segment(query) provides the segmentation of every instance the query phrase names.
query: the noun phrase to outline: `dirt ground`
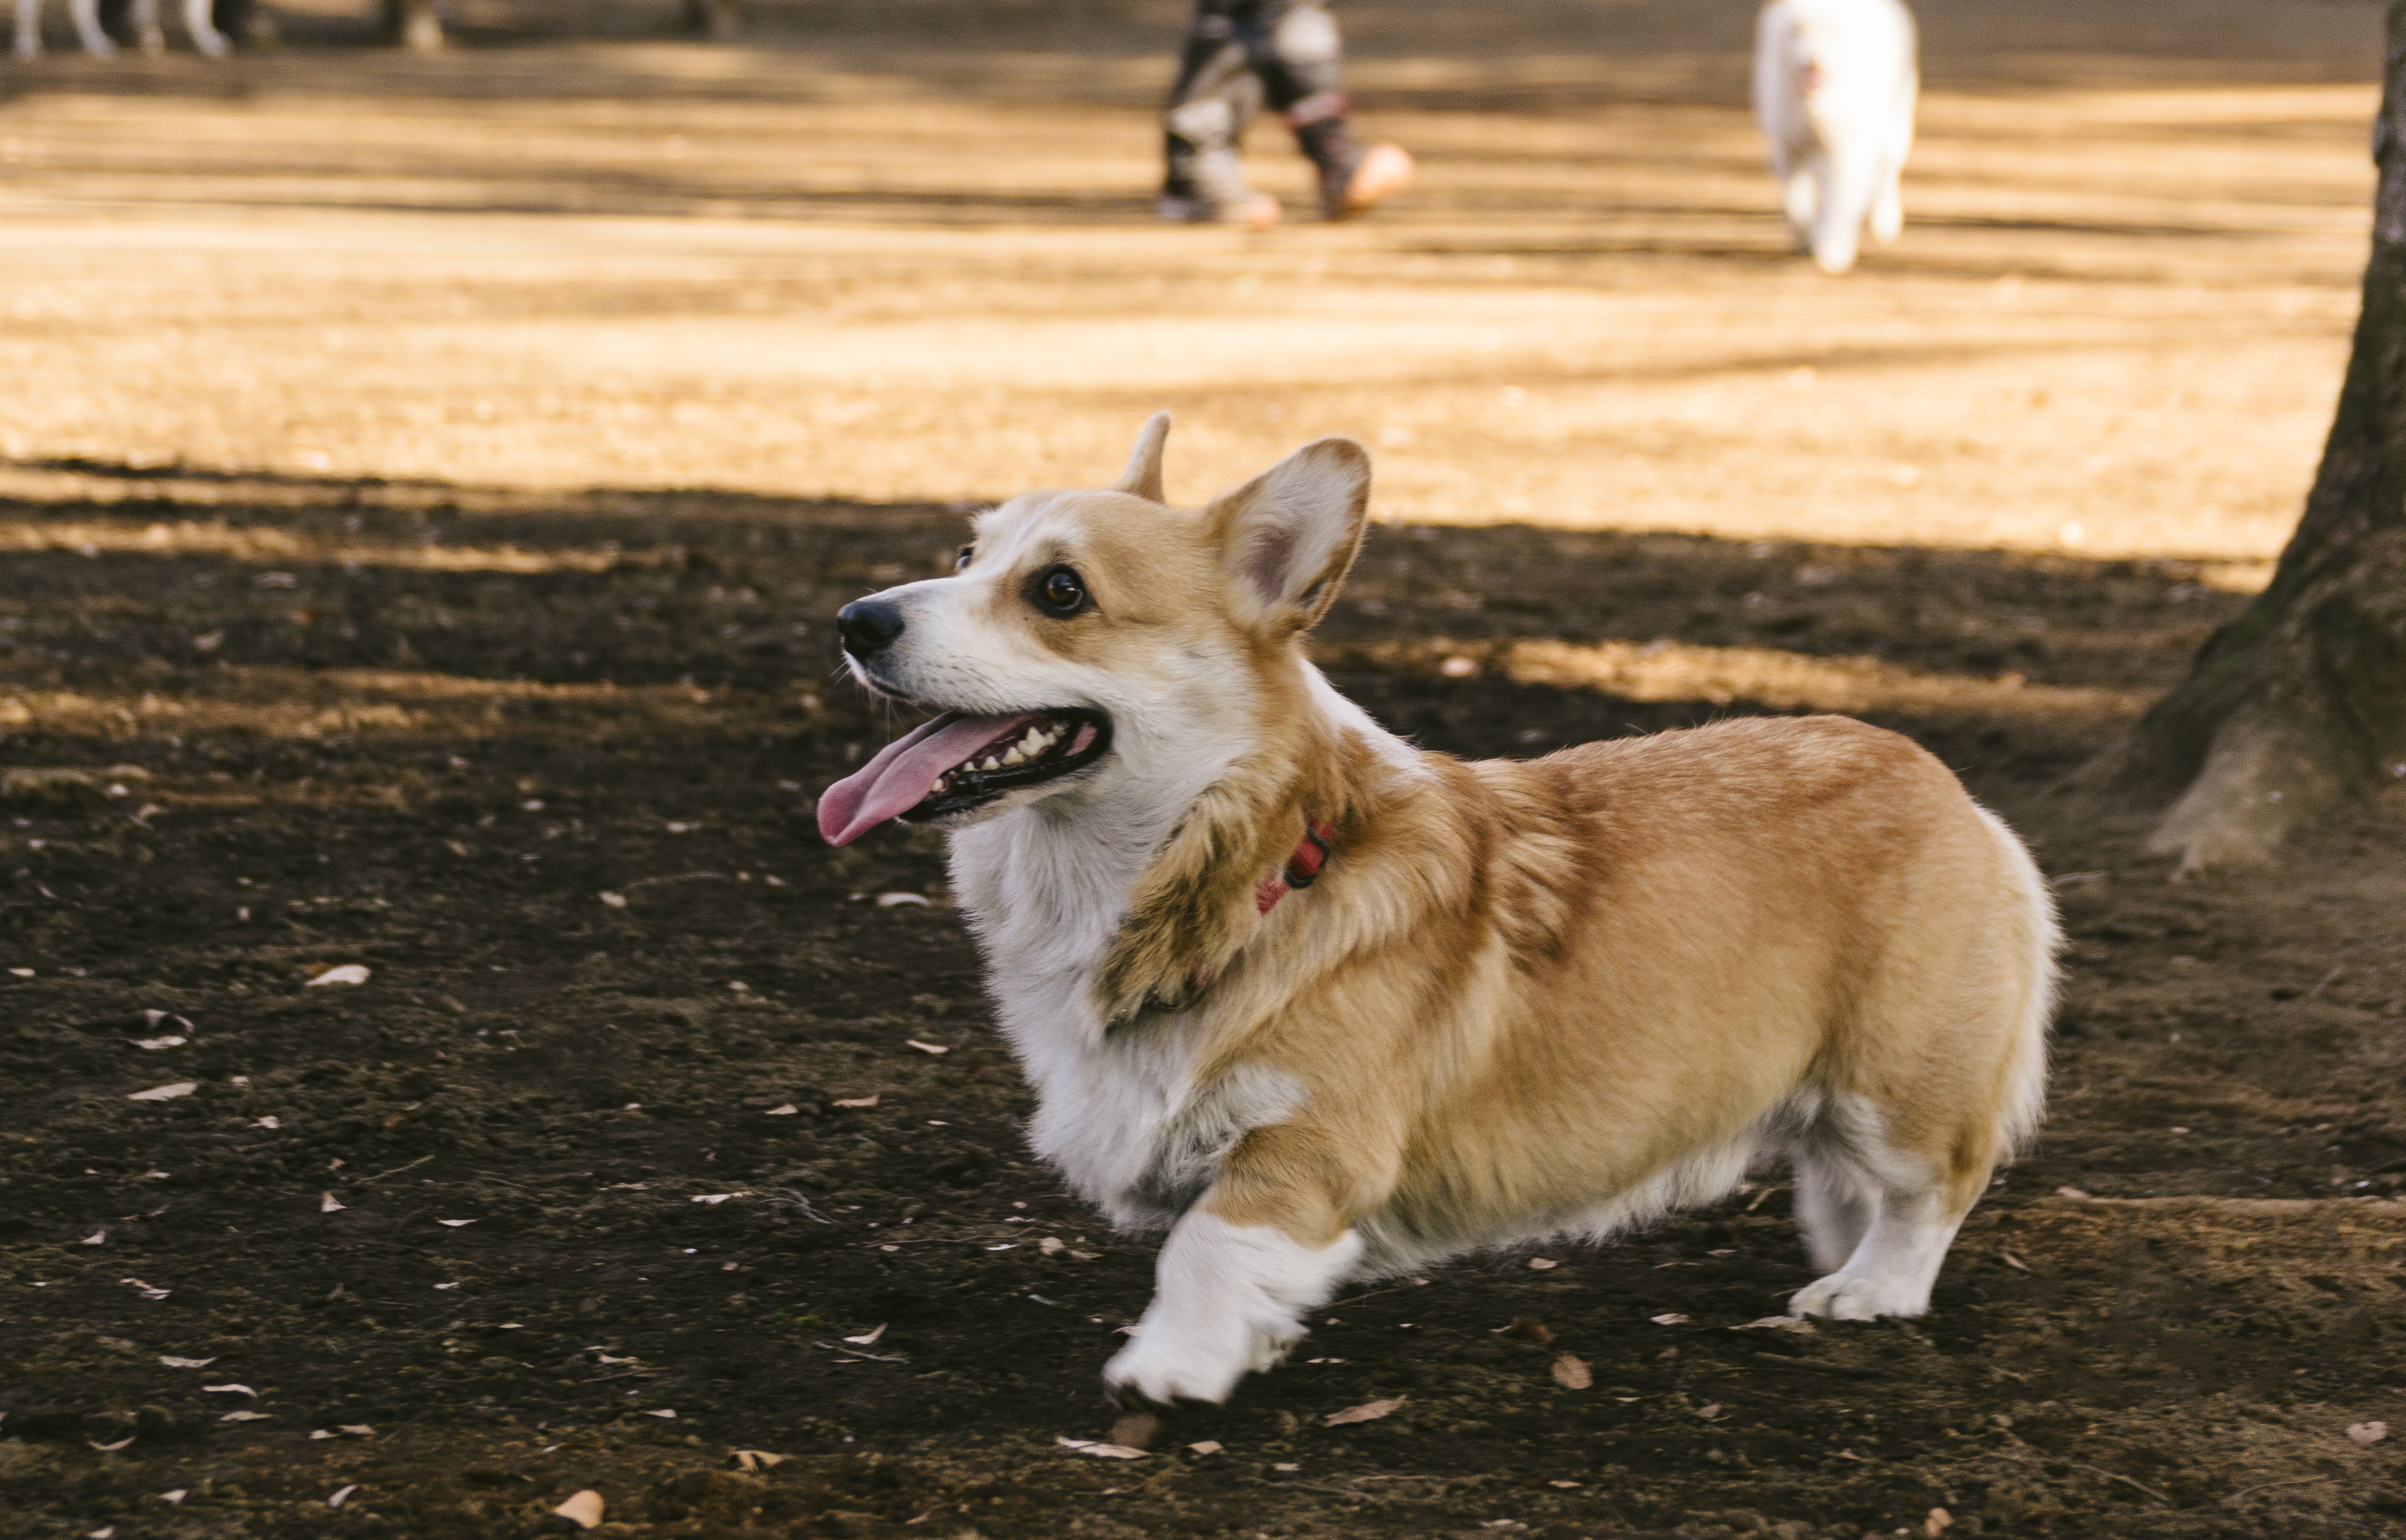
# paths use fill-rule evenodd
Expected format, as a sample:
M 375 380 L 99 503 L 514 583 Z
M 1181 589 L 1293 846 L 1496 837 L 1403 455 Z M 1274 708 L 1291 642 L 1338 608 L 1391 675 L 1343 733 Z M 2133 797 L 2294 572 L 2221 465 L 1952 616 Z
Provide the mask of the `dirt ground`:
M 2375 9 L 2324 3 L 1924 5 L 1932 90 L 1906 240 L 1835 284 L 1781 253 L 1742 110 L 1745 7 L 1347 4 L 1370 120 L 1423 154 L 1425 194 L 1365 225 L 1247 236 L 1147 225 L 1151 100 L 1174 7 L 764 7 L 750 46 L 672 43 L 658 7 L 513 7 L 474 3 L 460 49 L 429 62 L 366 52 L 353 7 L 288 7 L 284 52 L 234 62 L 45 59 L 0 81 L 0 1536 L 542 1535 L 569 1493 L 599 1491 L 612 1534 L 889 1536 L 2383 1535 L 2406 1528 L 2406 788 L 2346 813 L 2273 870 L 2173 885 L 2136 836 L 2050 794 L 2234 615 L 2294 518 L 2338 381 L 2364 239 Z M 890 829 L 837 853 L 813 832 L 813 796 L 900 727 L 835 682 L 831 613 L 849 597 L 947 562 L 967 508 L 1036 482 L 1097 479 L 1159 404 L 1175 408 L 1171 489 L 1194 497 L 1323 430 L 1357 432 L 1379 452 L 1382 525 L 1318 644 L 1338 685 L 1431 748 L 1498 756 L 1750 711 L 1847 710 L 1916 735 L 2032 839 L 2072 935 L 2049 1125 L 1965 1227 L 1925 1321 L 1746 1330 L 1807 1279 L 1782 1175 L 1622 1244 L 1473 1259 L 1332 1304 L 1291 1363 L 1123 1462 L 1061 1446 L 1108 1435 L 1096 1373 L 1148 1295 L 1152 1243 L 1109 1233 L 1025 1152 L 1026 1093 L 989 1022 L 932 837 Z M 1267 186 L 1301 186 L 1266 129 L 1253 147 Z M 1331 1412 L 1398 1397 L 1391 1416 L 1330 1426 Z

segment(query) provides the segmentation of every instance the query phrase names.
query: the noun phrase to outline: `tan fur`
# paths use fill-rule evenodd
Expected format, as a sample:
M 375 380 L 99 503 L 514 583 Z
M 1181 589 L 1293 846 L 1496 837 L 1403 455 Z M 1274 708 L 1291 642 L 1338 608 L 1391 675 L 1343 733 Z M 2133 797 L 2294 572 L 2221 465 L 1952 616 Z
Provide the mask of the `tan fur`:
M 2016 1132 L 2002 1116 L 2028 1000 L 2048 985 L 2032 972 L 2031 938 L 1986 933 L 2011 880 L 2006 855 L 1950 773 L 1909 741 L 1845 718 L 1758 719 L 1576 748 L 1528 765 L 1432 760 L 1433 777 L 1364 798 L 1328 876 L 1299 902 L 1274 911 L 1230 976 L 1216 1057 L 1272 1064 L 1309 1087 L 1308 1111 L 1238 1147 L 1210 1202 L 1233 1223 L 1276 1223 L 1309 1211 L 1317 1229 L 1380 1209 L 1410 1234 L 1489 1234 L 1563 1222 L 1684 1154 L 1740 1137 L 1802 1084 L 1861 1095 L 1887 1116 L 1893 1143 L 1943 1167 L 1958 1211 L 1971 1208 Z
M 1046 1097 L 1103 1096 L 1140 1062 L 1181 1062 L 1171 1100 L 1240 1083 L 1289 1088 L 1275 1110 L 1238 1127 L 1196 1191 L 1148 1207 L 1145 1150 L 1086 1151 L 1072 1179 L 1115 1211 L 1220 1222 L 1164 1251 L 1162 1297 L 1113 1372 L 1125 1393 L 1219 1395 L 1237 1373 L 1275 1361 L 1331 1278 L 1558 1232 L 1600 1236 L 1678 1202 L 1711 1199 L 1762 1152 L 1795 1153 L 1807 1236 L 1831 1277 L 1797 1297 L 1800 1311 L 1919 1313 L 1952 1231 L 2038 1116 L 2057 933 L 2045 888 L 2020 844 L 1930 755 L 1904 737 L 1842 717 L 1760 718 L 1575 747 L 1533 762 L 1466 762 L 1407 747 L 1342 705 L 1306 661 L 1301 638 L 1332 602 L 1359 545 L 1367 502 L 1367 456 L 1346 441 L 1321 441 L 1196 514 L 1160 504 L 1162 417 L 1153 421 L 1113 492 L 1032 494 L 985 516 L 963 590 L 928 594 L 927 614 L 968 605 L 983 688 L 1038 657 L 1105 674 L 1147 709 L 1239 717 L 1226 768 L 1162 819 L 1085 979 L 1094 1024 L 1023 1015 L 1056 996 L 1013 993 L 1021 957 L 991 950 L 1017 906 L 1068 903 L 1027 883 L 1027 848 L 1067 819 L 1126 815 L 1107 764 L 1083 787 L 1000 814 L 1025 832 L 955 844 L 955 877 L 988 951 L 1007 1024 Z M 1182 1363 L 1234 1352 L 1173 1316 L 1213 1317 L 1215 1277 L 1253 1269 L 1262 1283 L 1244 1363 L 1183 1378 Z M 1260 912 L 1254 894 L 1315 823 L 1331 825 L 1334 855 L 1317 883 Z M 1074 563 L 1097 602 L 1070 620 L 1038 616 L 1021 593 L 1052 562 Z M 1075 1131 L 1083 1110 L 1047 1101 L 1038 1123 Z

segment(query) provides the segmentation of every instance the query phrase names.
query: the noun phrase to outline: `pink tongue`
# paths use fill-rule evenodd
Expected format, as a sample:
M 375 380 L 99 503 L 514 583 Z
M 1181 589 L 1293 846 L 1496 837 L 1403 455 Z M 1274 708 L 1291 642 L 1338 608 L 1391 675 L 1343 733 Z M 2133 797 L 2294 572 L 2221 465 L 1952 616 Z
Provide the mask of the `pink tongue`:
M 840 847 L 926 799 L 938 778 L 978 751 L 1040 719 L 1041 714 L 969 717 L 948 712 L 885 747 L 866 767 L 829 787 L 818 800 L 817 820 L 822 836 Z

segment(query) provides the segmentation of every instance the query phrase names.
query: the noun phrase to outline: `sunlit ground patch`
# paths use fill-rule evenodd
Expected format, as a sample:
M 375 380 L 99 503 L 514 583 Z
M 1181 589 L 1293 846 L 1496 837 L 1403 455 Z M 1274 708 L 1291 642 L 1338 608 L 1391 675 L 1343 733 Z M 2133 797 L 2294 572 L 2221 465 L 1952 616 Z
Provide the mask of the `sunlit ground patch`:
M 2149 694 L 2110 688 L 2034 684 L 2017 672 L 1989 676 L 1924 671 L 1862 657 L 1820 657 L 1763 647 L 1699 645 L 1668 641 L 1578 643 L 1547 639 L 1458 643 L 1438 638 L 1323 651 L 1323 660 L 1355 657 L 1378 664 L 1459 678 L 1500 675 L 1516 683 L 1593 689 L 1632 700 L 1747 703 L 1785 710 L 1864 713 L 2095 720 L 2136 715 L 2153 698 Z

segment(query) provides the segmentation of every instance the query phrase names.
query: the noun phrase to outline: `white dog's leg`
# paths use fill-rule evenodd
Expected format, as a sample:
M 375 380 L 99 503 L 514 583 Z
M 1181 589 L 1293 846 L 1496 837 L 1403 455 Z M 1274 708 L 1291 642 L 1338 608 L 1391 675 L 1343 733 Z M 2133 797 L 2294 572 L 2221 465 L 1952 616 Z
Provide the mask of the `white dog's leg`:
M 1901 193 L 1902 160 L 1889 162 L 1883 169 L 1878 191 L 1871 208 L 1870 228 L 1874 238 L 1882 246 L 1892 244 L 1901 234 L 1904 219 Z
M 1855 263 L 1862 227 L 1876 190 L 1876 167 L 1870 156 L 1855 146 L 1847 146 L 1827 154 L 1820 202 L 1813 226 L 1811 246 L 1815 260 L 1825 272 L 1835 274 L 1847 272 Z
M 211 0 L 184 0 L 184 19 L 195 47 L 201 53 L 213 57 L 222 57 L 230 51 L 229 41 L 213 25 Z
M 98 0 L 70 0 L 69 7 L 72 20 L 82 46 L 87 52 L 97 57 L 112 57 L 117 51 L 116 46 L 101 26 L 98 14 Z
M 14 54 L 21 60 L 38 56 L 42 50 L 39 25 L 41 0 L 16 0 L 15 14 Z
M 1319 1250 L 1301 1245 L 1275 1227 L 1233 1225 L 1197 1206 L 1178 1222 L 1159 1256 L 1156 1293 L 1129 1343 L 1106 1365 L 1105 1385 L 1118 1398 L 1167 1405 L 1184 1400 L 1216 1403 L 1224 1401 L 1245 1374 L 1270 1368 L 1304 1335 L 1301 1315 L 1325 1302 L 1360 1259 L 1364 1243 L 1351 1231 Z
M 1952 1211 L 1944 1187 L 1935 1179 L 1909 1183 L 1883 1181 L 1870 1226 L 1840 1267 L 1792 1295 L 1789 1311 L 1795 1316 L 1819 1315 L 1841 1320 L 1869 1320 L 1883 1316 L 1917 1317 L 1927 1313 L 1931 1291 L 1962 1217 Z M 1828 1265 L 1816 1246 L 1816 1265 Z
M 1808 248 L 1818 210 L 1822 201 L 1822 184 L 1827 175 L 1827 158 L 1817 150 L 1790 168 L 1780 182 L 1783 212 L 1798 247 Z
M 164 34 L 160 20 L 158 0 L 134 0 L 131 12 L 131 21 L 136 45 L 142 52 L 154 54 L 163 52 L 166 45 Z

